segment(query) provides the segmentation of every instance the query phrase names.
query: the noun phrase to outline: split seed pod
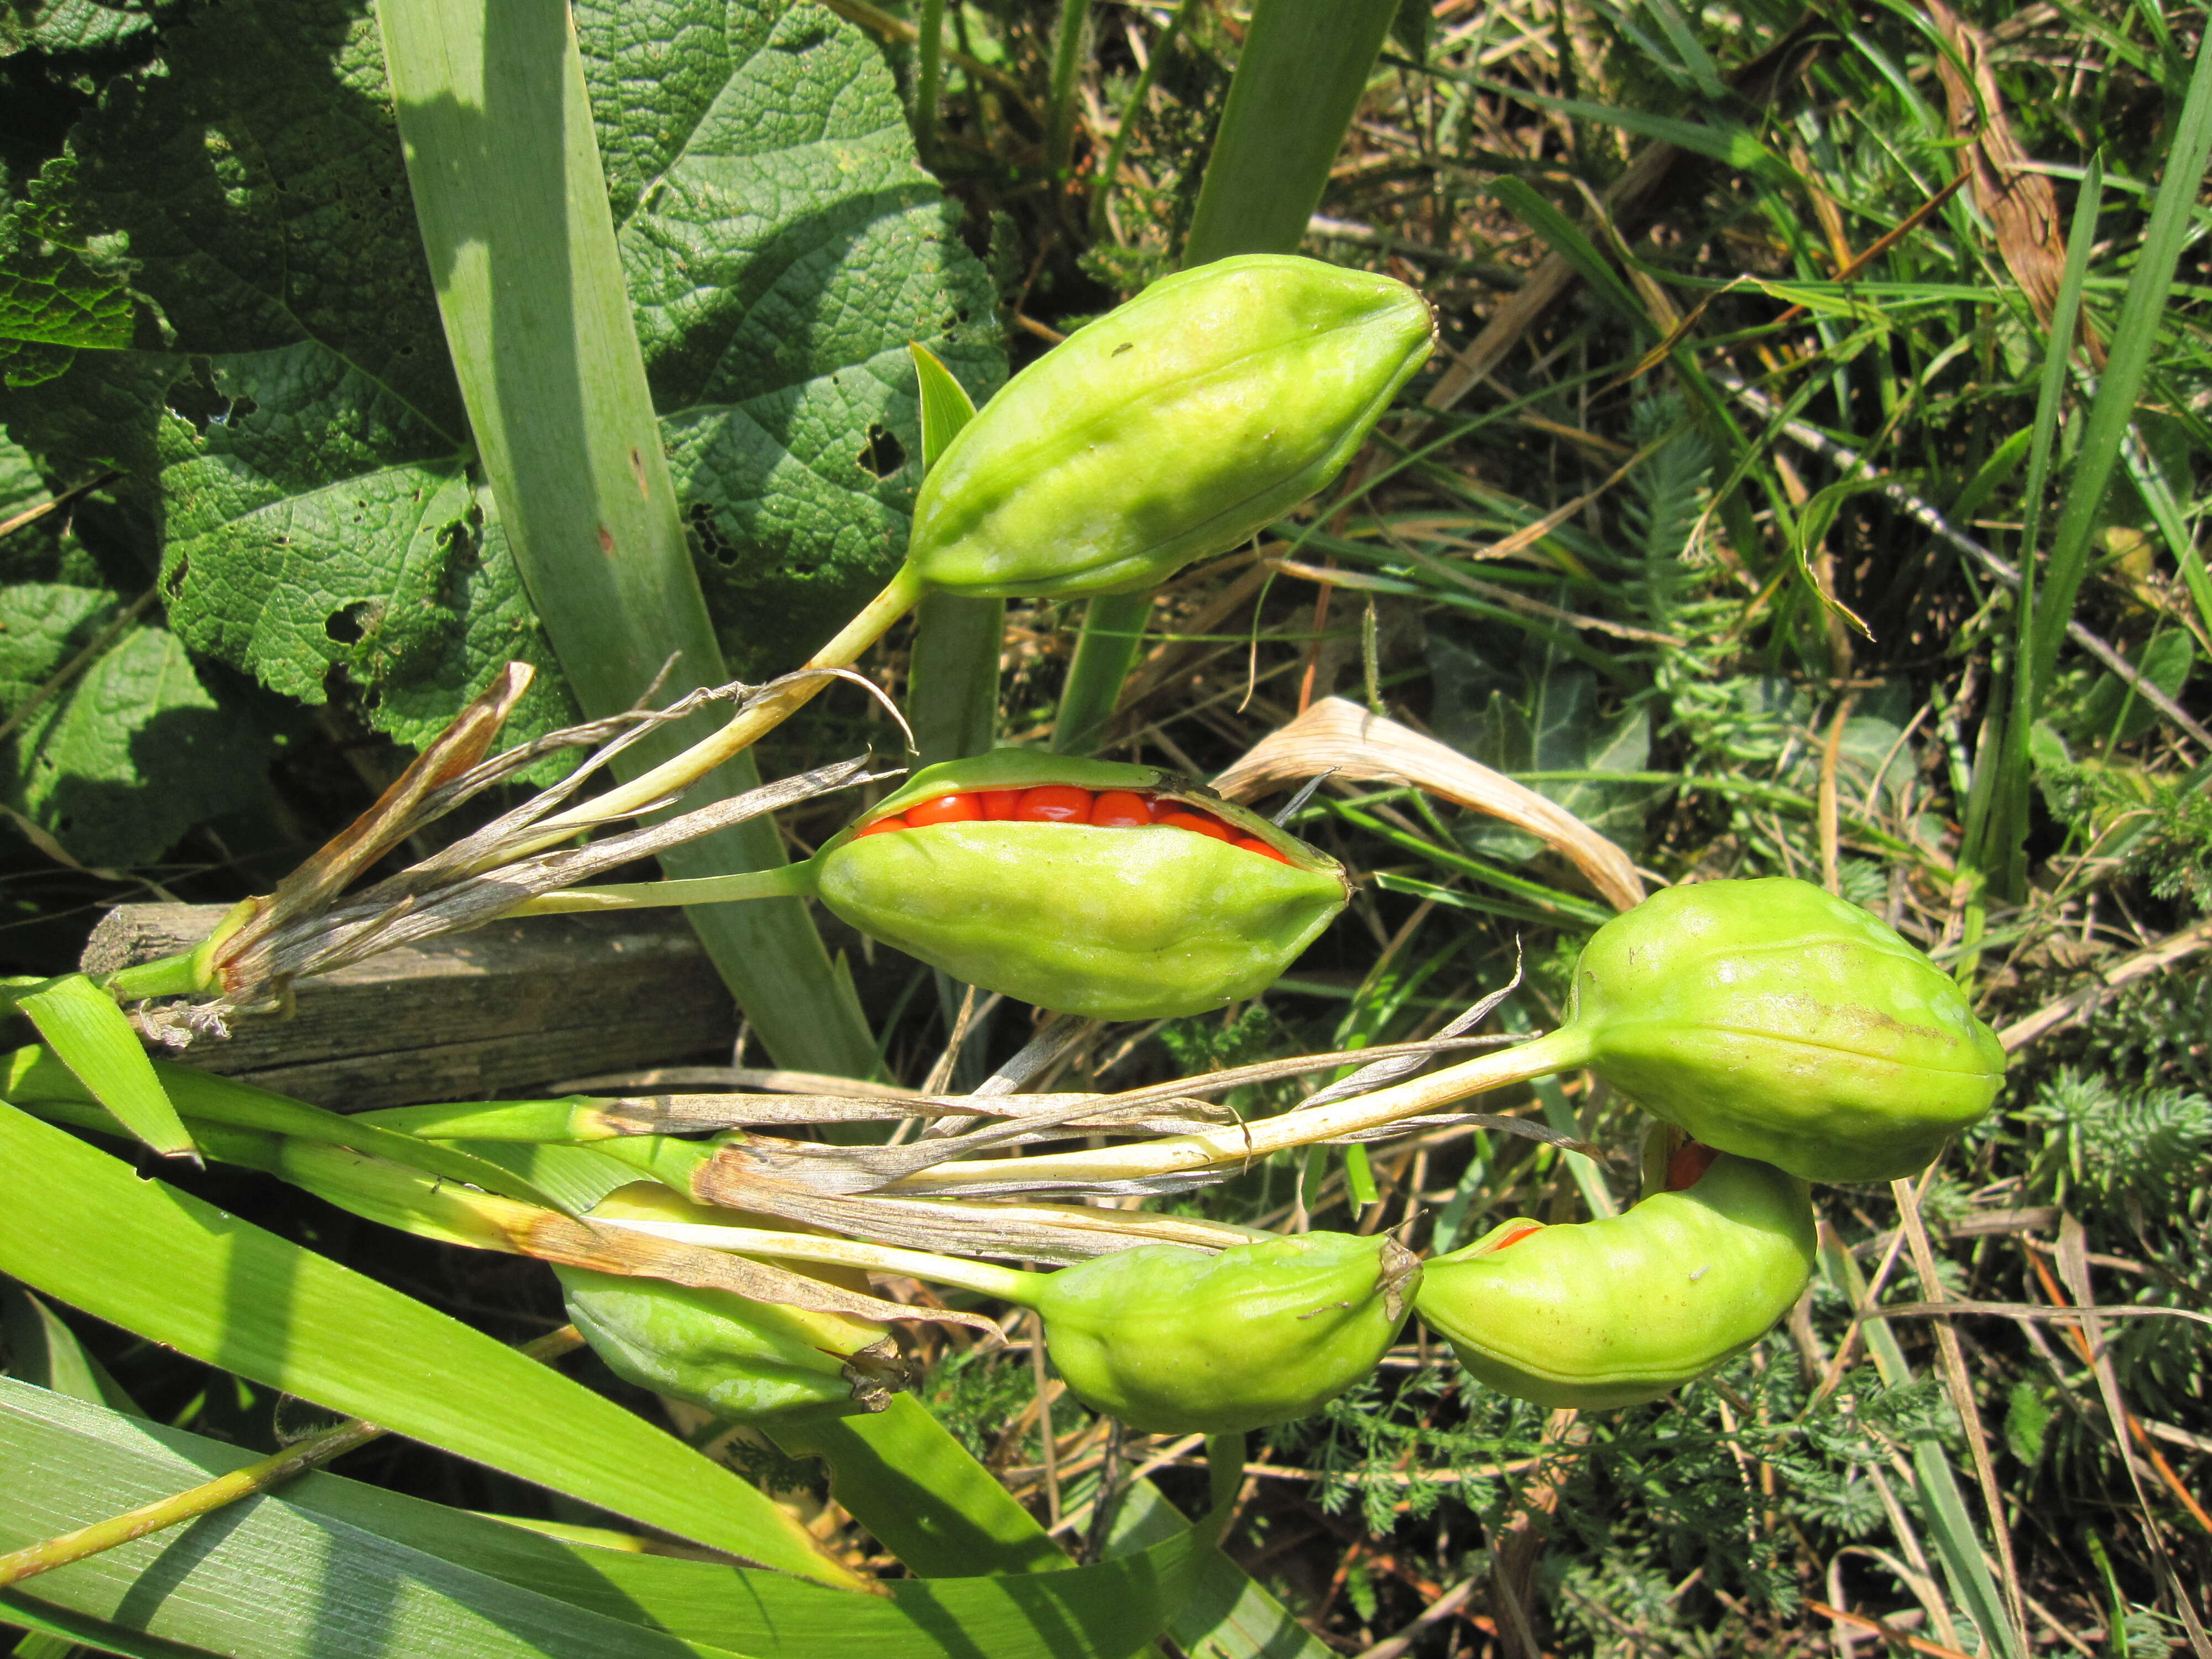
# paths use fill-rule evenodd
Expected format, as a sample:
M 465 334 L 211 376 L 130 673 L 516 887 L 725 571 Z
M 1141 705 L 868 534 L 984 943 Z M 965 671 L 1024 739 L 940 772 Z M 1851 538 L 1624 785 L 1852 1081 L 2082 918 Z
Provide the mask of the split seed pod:
M 1042 1316 L 1050 1357 L 1079 1400 L 1141 1431 L 1161 1433 L 1237 1432 L 1305 1417 L 1370 1372 L 1396 1337 L 1422 1279 L 1419 1261 L 1389 1237 L 1311 1233 L 1231 1248 L 1213 1256 L 1174 1245 L 1146 1245 L 1100 1257 L 1047 1275 L 1024 1299 Z
M 1427 302 L 1401 282 L 1293 256 L 1265 254 L 1228 258 L 1169 276 L 1067 338 L 1009 382 L 955 438 L 930 471 L 917 498 L 908 560 L 930 586 L 970 595 L 1060 597 L 1139 590 L 1159 582 L 1190 560 L 1231 550 L 1329 482 L 1353 454 L 1399 389 L 1432 352 L 1436 331 Z
M 811 861 L 816 896 L 848 924 L 963 981 L 1059 1011 L 1110 1020 L 1196 1015 L 1257 994 L 1279 975 L 1342 908 L 1350 890 L 1341 865 L 1257 816 L 1158 769 L 1007 749 L 925 769 Z M 1157 820 L 1122 828 L 1089 823 L 996 820 L 941 821 L 896 833 L 872 832 L 905 811 L 953 793 L 978 797 L 1052 786 L 1163 803 Z M 1200 818 L 1223 834 L 1174 827 L 1177 816 Z
M 760 1302 L 723 1291 L 683 1285 L 659 1279 L 556 1266 L 570 1320 L 607 1366 L 628 1382 L 700 1407 L 728 1421 L 749 1423 L 802 1412 L 840 1415 L 882 1410 L 908 1380 L 908 1366 L 888 1326 L 838 1314 Z M 618 1190 L 591 1213 L 657 1219 L 686 1219 L 700 1212 L 658 1190 L 635 1198 Z M 805 1272 L 863 1295 L 870 1290 L 864 1273 L 817 1264 Z M 757 1224 L 783 1231 L 785 1224 L 763 1218 L 747 1218 Z
M 1821 1182 L 1880 1181 L 1909 1176 L 1927 1166 L 1947 1138 L 1983 1116 L 2004 1074 L 2005 1053 L 1952 978 L 1869 913 L 1803 881 L 1772 878 L 1703 883 L 1666 890 L 1599 929 L 1583 950 L 1575 974 L 1570 1031 L 1587 1038 L 1591 1064 L 1615 1088 L 1702 1142 Z
M 1467 1248 L 1429 1261 L 1415 1303 L 1423 1319 L 1451 1343 L 1464 1369 L 1490 1388 L 1546 1407 L 1604 1409 L 1651 1401 L 1718 1367 L 1754 1342 L 1790 1310 L 1809 1281 L 1814 1251 L 1814 1224 L 1804 1182 L 1761 1162 L 1723 1154 L 1685 1191 L 1655 1193 L 1620 1217 L 1555 1226 L 1518 1218 L 1501 1224 Z

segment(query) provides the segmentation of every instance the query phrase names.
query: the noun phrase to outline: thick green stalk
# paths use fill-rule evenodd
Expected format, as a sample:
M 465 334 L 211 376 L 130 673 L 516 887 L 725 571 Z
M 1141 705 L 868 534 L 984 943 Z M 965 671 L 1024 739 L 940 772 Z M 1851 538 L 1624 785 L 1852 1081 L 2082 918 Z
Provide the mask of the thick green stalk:
M 1397 0 L 1258 0 L 1239 58 L 1184 252 L 1186 266 L 1249 252 L 1296 252 L 1317 204 L 1397 9 Z
M 1065 175 L 1072 159 L 1077 81 L 1081 64 L 1084 39 L 1091 0 L 1062 0 L 1047 114 L 1046 163 L 1054 179 Z
M 931 592 L 919 604 L 910 665 L 908 712 L 921 762 L 928 764 L 981 754 L 994 746 L 1000 661 L 1005 629 L 1005 601 Z
M 1005 600 L 934 592 L 925 593 L 918 605 L 907 693 L 907 711 L 921 763 L 927 764 L 980 754 L 994 746 L 1000 660 L 1004 633 Z M 917 343 L 909 347 L 916 368 L 925 468 L 932 467 L 976 411 L 964 389 L 930 352 Z
M 1297 252 L 1396 11 L 1398 0 L 1258 0 L 1234 76 L 1183 254 L 1185 267 L 1244 253 Z M 1105 596 L 1091 601 L 1055 722 L 1054 748 L 1061 753 L 1090 753 L 1105 729 L 1138 649 L 1150 594 Z
M 918 58 L 915 129 L 917 153 L 925 165 L 933 165 L 942 86 L 943 40 L 945 0 L 921 0 L 918 14 Z
M 727 678 L 686 544 L 635 334 L 574 35 L 566 9 L 515 0 L 388 0 L 379 10 L 415 201 L 448 340 L 483 462 L 532 603 L 586 714 L 601 717 L 632 706 L 674 653 L 677 664 L 660 693 L 669 697 Z M 700 912 L 694 925 L 769 1051 L 785 1066 L 860 1075 L 874 1066 L 873 1047 L 800 902 L 788 900 Z M 665 854 L 672 874 L 705 877 L 778 865 L 784 855 L 772 824 L 754 822 Z M 708 714 L 664 731 L 628 751 L 626 775 L 646 769 L 715 730 Z M 752 766 L 740 760 L 702 782 L 690 805 L 729 797 L 757 781 Z
M 1105 735 L 1122 687 L 1139 653 L 1154 597 L 1150 592 L 1104 595 L 1091 600 L 1055 718 L 1052 744 L 1054 752 L 1081 756 L 1095 755 Z

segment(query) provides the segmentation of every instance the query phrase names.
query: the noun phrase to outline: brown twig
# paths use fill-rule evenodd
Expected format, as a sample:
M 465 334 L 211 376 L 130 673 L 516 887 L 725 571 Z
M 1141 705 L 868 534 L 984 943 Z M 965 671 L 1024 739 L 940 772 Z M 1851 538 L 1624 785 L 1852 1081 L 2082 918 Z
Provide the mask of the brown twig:
M 1973 1659 L 1961 1650 L 1912 1635 L 1880 1620 L 1837 1608 L 1824 1602 L 1808 1599 L 1807 1609 L 1820 1616 L 1849 1624 L 1876 1634 L 1894 1644 L 1931 1659 Z

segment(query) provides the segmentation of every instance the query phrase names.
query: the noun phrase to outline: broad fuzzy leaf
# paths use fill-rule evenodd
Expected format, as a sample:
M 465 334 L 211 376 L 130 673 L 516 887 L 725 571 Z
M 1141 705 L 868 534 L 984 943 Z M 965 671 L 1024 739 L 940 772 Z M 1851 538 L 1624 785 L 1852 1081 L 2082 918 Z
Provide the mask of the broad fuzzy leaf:
M 471 450 L 406 189 L 373 18 L 333 0 L 248 3 L 207 9 L 167 33 L 157 69 L 116 85 L 39 181 L 40 195 L 105 248 L 127 250 L 134 284 L 161 317 L 167 350 L 106 352 L 1 405 L 16 437 L 65 481 L 112 464 L 164 521 L 164 596 L 179 636 L 302 702 L 322 702 L 334 670 L 368 690 L 371 720 L 405 742 L 422 743 L 507 659 L 551 662 L 469 471 Z M 574 717 L 556 675 L 544 674 L 509 725 L 522 738 Z
M 1004 368 L 989 281 L 957 235 L 957 214 L 918 164 L 895 84 L 872 42 L 820 7 L 747 0 L 681 0 L 646 11 L 611 0 L 588 0 L 574 10 L 638 331 L 680 495 L 703 543 L 700 568 L 711 607 L 758 659 L 791 666 L 885 579 L 904 555 L 910 503 L 921 476 L 921 434 L 908 343 L 925 343 L 977 396 L 995 387 Z
M 52 204 L 51 191 L 35 188 L 31 198 L 0 208 L 0 384 L 30 385 L 57 376 L 69 366 L 77 349 L 116 349 L 131 340 L 135 306 L 121 274 L 96 253 L 81 248 L 76 229 Z M 7 49 L 8 22 L 0 18 L 0 53 Z M 66 177 L 66 163 L 56 169 Z
M 157 12 L 165 9 L 155 0 L 18 0 L 0 15 L 0 58 L 27 49 L 60 54 L 125 46 L 155 25 Z
M 64 483 L 112 464 L 164 524 L 164 592 L 179 636 L 291 696 L 319 703 L 337 673 L 364 689 L 376 726 L 419 744 L 503 661 L 520 657 L 541 672 L 509 732 L 520 738 L 574 717 L 477 472 L 409 195 L 374 17 L 344 0 L 231 0 L 166 31 L 155 69 L 114 85 L 33 187 L 42 221 L 66 222 L 96 263 L 0 247 L 0 320 L 23 313 L 21 386 L 0 401 L 12 434 Z M 605 4 L 579 8 L 579 25 L 637 320 L 710 600 L 750 670 L 805 653 L 902 556 L 921 447 L 906 343 L 927 342 L 979 396 L 1004 375 L 988 279 L 956 235 L 954 212 L 916 163 L 890 71 L 860 31 L 814 8 L 690 0 L 643 13 Z M 134 291 L 166 333 L 129 335 Z
M 117 594 L 66 585 L 24 583 L 0 589 L 0 714 L 28 714 L 8 738 L 0 769 L 9 802 L 82 863 L 96 866 L 141 865 L 160 857 L 191 825 L 257 802 L 264 795 L 269 736 L 252 717 L 218 701 L 174 635 L 157 626 L 135 623 L 109 637 L 96 659 L 31 708 L 56 674 L 88 647 L 100 643 L 125 607 Z

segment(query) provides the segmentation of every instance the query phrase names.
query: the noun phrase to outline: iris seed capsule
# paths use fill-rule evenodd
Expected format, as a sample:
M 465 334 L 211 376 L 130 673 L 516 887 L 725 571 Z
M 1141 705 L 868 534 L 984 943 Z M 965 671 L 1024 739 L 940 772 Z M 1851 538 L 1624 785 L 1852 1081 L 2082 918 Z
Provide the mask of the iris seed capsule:
M 1398 1334 L 1422 1278 L 1419 1261 L 1389 1237 L 1310 1233 L 1229 1249 L 1213 1256 L 1174 1245 L 1144 1245 L 1042 1275 L 1024 1299 L 1042 1316 L 1050 1357 L 1079 1400 L 1141 1431 L 1161 1433 L 1231 1432 L 1266 1426 L 1310 1414 L 1373 1370 Z
M 848 1316 L 757 1301 L 725 1291 L 556 1265 L 570 1320 L 611 1370 L 635 1384 L 708 1409 L 726 1420 L 750 1423 L 799 1413 L 879 1412 L 907 1382 L 908 1368 L 888 1326 Z M 659 1187 L 641 1182 L 611 1194 L 591 1212 L 593 1217 L 678 1222 L 716 1218 L 715 1213 L 684 1202 Z M 865 1273 L 834 1266 L 813 1266 L 808 1273 L 863 1295 L 870 1289 Z
M 1308 1415 L 1372 1371 L 1402 1327 L 1422 1277 L 1419 1260 L 1389 1237 L 1317 1233 L 1280 1238 L 1264 1234 L 1217 1253 L 1170 1243 L 1137 1246 L 1046 1273 L 921 1251 L 716 1225 L 676 1224 L 649 1219 L 621 1224 L 752 1255 L 850 1262 L 979 1291 L 1039 1314 L 1048 1353 L 1079 1400 L 1146 1431 L 1231 1433 Z
M 1211 1012 L 1266 989 L 1342 908 L 1351 890 L 1341 865 L 1256 815 L 1159 769 L 1007 749 L 927 768 L 804 864 L 734 876 L 565 890 L 526 902 L 506 914 L 525 915 L 811 895 L 854 927 L 964 981 L 1056 1011 L 1107 1019 L 1164 1018 Z
M 1233 549 L 1333 480 L 1435 346 L 1435 325 L 1426 301 L 1396 280 L 1291 256 L 1253 254 L 1200 265 L 1169 276 L 1066 339 L 1002 387 L 933 461 L 917 496 L 907 557 L 884 588 L 806 662 L 810 670 L 846 669 L 930 590 L 979 597 L 1030 595 L 1060 598 L 1137 591 L 1158 583 L 1189 561 Z M 818 675 L 793 680 L 747 703 L 720 732 L 595 800 L 545 821 L 544 847 L 619 806 L 631 811 L 673 793 L 766 735 L 831 681 Z
M 663 1280 L 556 1266 L 569 1319 L 611 1370 L 635 1384 L 700 1406 L 730 1421 L 752 1422 L 796 1412 L 845 1413 L 882 1408 L 895 1389 L 903 1364 L 888 1327 L 837 1315 L 753 1301 L 731 1292 L 678 1285 Z
M 1292 256 L 1262 254 L 1227 258 L 1169 276 L 1054 347 L 992 398 L 933 465 L 918 495 L 908 559 L 927 586 L 969 595 L 1063 597 L 1138 590 L 1158 583 L 1189 561 L 1231 550 L 1328 483 L 1356 452 L 1399 389 L 1432 353 L 1436 330 L 1427 302 L 1396 280 Z
M 1754 1159 L 1720 1155 L 1685 1190 L 1655 1193 L 1622 1216 L 1560 1226 L 1511 1219 L 1464 1249 L 1429 1261 L 1415 1302 L 1423 1320 L 1450 1342 L 1464 1369 L 1491 1389 L 1547 1407 L 1606 1409 L 1651 1401 L 1717 1368 L 1755 1341 L 1788 1312 L 1808 1283 L 1814 1254 L 1814 1222 L 1803 1182 Z
M 1056 1010 L 1114 1020 L 1201 1013 L 1257 994 L 1278 977 L 1340 911 L 1350 890 L 1340 865 L 1257 816 L 1154 769 L 1009 749 L 925 769 L 855 827 L 830 842 L 812 862 L 815 893 L 830 910 L 857 928 L 962 980 Z M 929 818 L 930 805 L 955 793 L 978 802 L 981 815 Z M 1014 796 L 1011 817 L 991 817 L 994 797 Z M 910 827 L 885 834 L 879 826 L 895 817 Z
M 1583 1034 L 1595 1070 L 1638 1103 L 1713 1147 L 1774 1164 L 1810 1181 L 1882 1181 L 1924 1169 L 1948 1137 L 1981 1118 L 1991 1104 L 2004 1073 L 2005 1052 L 1953 979 L 1870 914 L 1802 880 L 1771 878 L 1703 883 L 1666 890 L 1597 930 L 1576 964 L 1569 1032 Z

